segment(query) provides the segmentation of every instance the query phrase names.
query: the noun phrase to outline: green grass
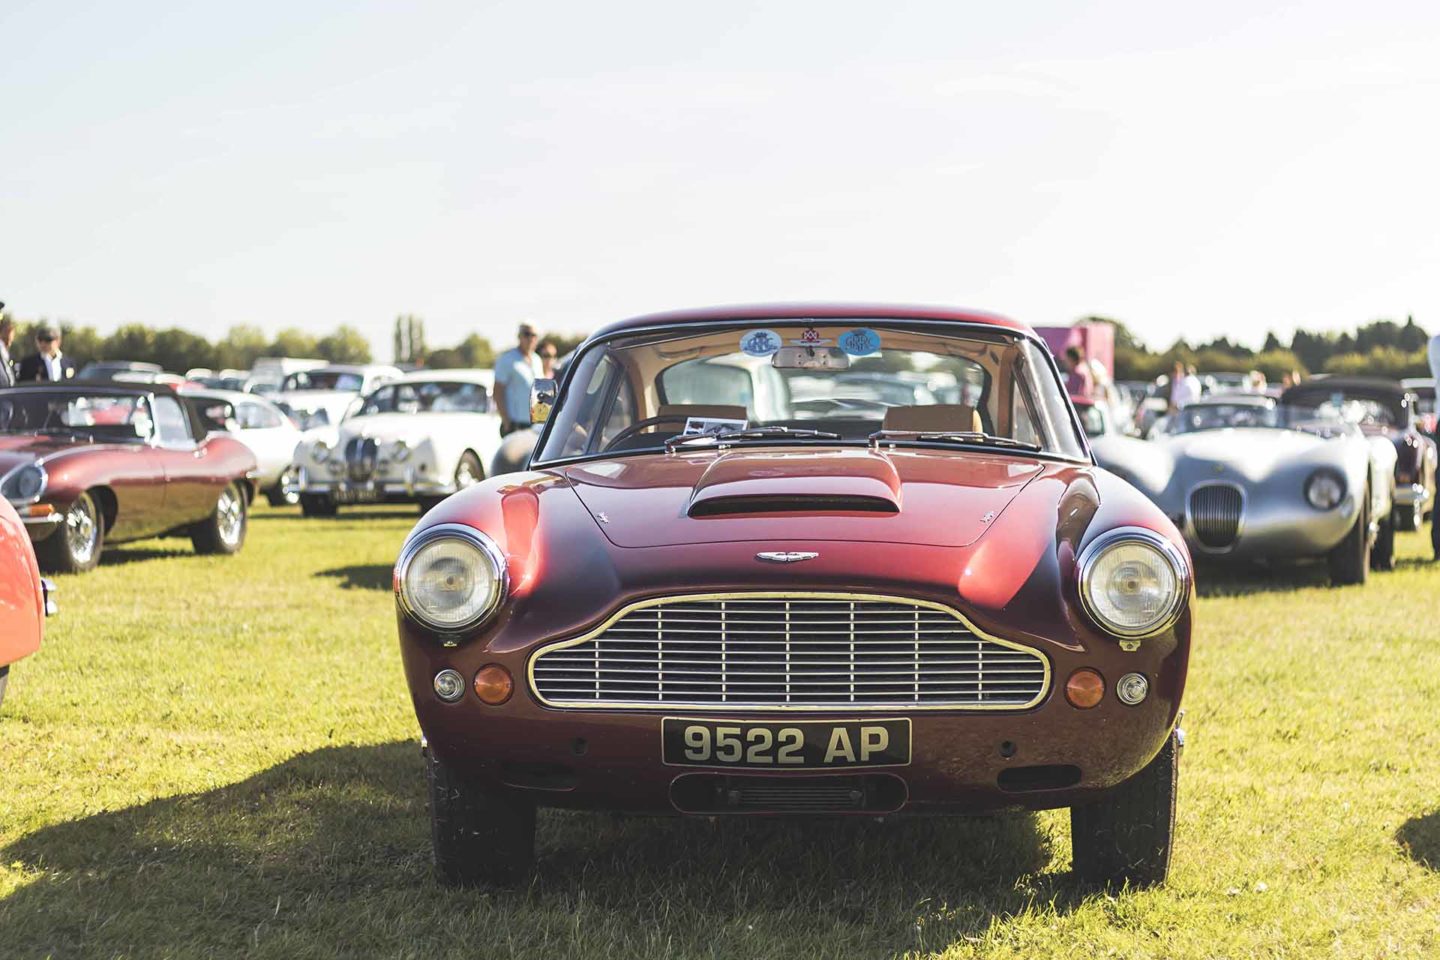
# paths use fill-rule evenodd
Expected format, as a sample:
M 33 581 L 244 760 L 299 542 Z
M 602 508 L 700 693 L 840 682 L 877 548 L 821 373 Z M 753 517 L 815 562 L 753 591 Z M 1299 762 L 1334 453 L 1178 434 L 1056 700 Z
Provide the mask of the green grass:
M 1228 579 L 1201 601 L 1186 718 L 1177 853 L 1167 888 L 1107 895 L 1078 888 L 1069 877 L 1068 820 L 1060 813 L 986 820 L 803 824 L 626 819 L 586 814 L 542 814 L 539 869 L 529 888 L 510 893 L 450 892 L 432 882 L 420 755 L 395 645 L 388 570 L 414 513 L 374 510 L 310 523 L 287 511 L 258 511 L 245 552 L 233 559 L 194 557 L 185 541 L 159 541 L 114 550 L 96 574 L 60 579 L 61 610 L 40 653 L 15 667 L 0 727 L 0 957 L 349 956 L 881 957 L 908 953 L 949 957 L 1410 957 L 1440 954 L 1440 567 L 1421 563 L 1422 537 L 1401 537 L 1402 568 L 1363 587 L 1332 591 L 1315 572 Z

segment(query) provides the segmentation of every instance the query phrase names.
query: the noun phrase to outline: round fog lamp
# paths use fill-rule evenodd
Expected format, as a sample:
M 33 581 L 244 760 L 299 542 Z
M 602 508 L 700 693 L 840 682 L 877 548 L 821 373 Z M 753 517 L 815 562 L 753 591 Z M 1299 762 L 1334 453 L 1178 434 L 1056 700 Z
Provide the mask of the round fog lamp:
M 1124 703 L 1132 706 L 1140 704 L 1148 694 L 1148 681 L 1144 675 L 1137 673 L 1129 673 L 1120 678 L 1116 686 L 1116 697 Z
M 503 666 L 496 664 L 490 664 L 481 668 L 477 673 L 474 680 L 475 693 L 480 700 L 488 705 L 500 705 L 508 700 L 513 690 L 513 682 L 509 671 Z
M 434 690 L 438 698 L 447 703 L 452 703 L 457 701 L 463 696 L 465 687 L 464 680 L 460 673 L 452 669 L 445 669 L 436 674 L 433 681 Z
M 1072 673 L 1066 683 L 1065 694 L 1067 701 L 1073 706 L 1080 709 L 1088 709 L 1097 706 L 1103 698 L 1105 685 L 1103 678 L 1097 671 L 1087 668 L 1081 668 Z

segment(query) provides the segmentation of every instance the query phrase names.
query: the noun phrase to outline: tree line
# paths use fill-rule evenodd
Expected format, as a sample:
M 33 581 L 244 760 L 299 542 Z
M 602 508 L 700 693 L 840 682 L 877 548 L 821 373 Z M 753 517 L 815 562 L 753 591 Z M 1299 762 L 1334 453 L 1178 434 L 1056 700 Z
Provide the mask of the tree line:
M 1090 317 L 1085 320 L 1109 322 L 1115 326 L 1115 378 L 1123 380 L 1149 380 L 1169 372 L 1177 359 L 1205 373 L 1261 371 L 1270 381 L 1277 381 L 1287 373 L 1325 373 L 1372 376 L 1390 379 L 1430 376 L 1427 351 L 1430 335 L 1410 317 L 1402 324 L 1392 320 L 1379 320 L 1360 326 L 1355 332 L 1321 333 L 1297 330 L 1287 344 L 1271 331 L 1258 351 L 1222 337 L 1193 345 L 1181 337 L 1165 351 L 1151 351 L 1122 323 L 1108 318 Z

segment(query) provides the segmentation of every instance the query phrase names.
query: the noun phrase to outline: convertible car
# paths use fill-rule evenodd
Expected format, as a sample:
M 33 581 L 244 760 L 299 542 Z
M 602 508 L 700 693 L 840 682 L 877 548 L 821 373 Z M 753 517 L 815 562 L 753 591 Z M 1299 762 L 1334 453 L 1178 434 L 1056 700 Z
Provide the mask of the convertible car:
M 207 430 L 228 433 L 249 449 L 255 457 L 258 465 L 257 484 L 271 506 L 295 505 L 298 499 L 293 489 L 295 482 L 294 460 L 296 448 L 306 436 L 278 405 L 259 395 L 237 391 L 187 387 L 179 390 L 184 401 L 193 408 Z
M 231 437 L 212 433 L 171 389 L 158 386 L 123 387 L 70 381 L 63 385 L 43 384 L 0 389 L 0 493 L 17 510 L 30 534 L 42 568 L 59 572 L 86 572 L 98 563 L 104 544 L 171 534 L 189 535 L 197 552 L 228 554 L 240 550 L 245 537 L 249 504 L 255 495 L 256 460 L 249 450 Z
M 1347 377 L 1325 377 L 1304 382 L 1285 391 L 1279 400 L 1282 404 L 1353 423 L 1367 436 L 1385 438 L 1396 450 L 1394 526 L 1399 530 L 1420 531 L 1425 517 L 1432 512 L 1436 493 L 1437 448 L 1434 440 L 1422 433 L 1417 422 L 1416 398 L 1398 383 L 1378 379 Z
M 537 806 L 695 816 L 967 814 L 1069 807 L 1076 873 L 1093 882 L 1158 883 L 1170 865 L 1179 735 L 1176 725 L 1188 665 L 1193 587 L 1185 541 L 1169 519 L 1132 486 L 1095 466 L 1045 344 L 1027 327 L 1001 317 L 946 308 L 790 305 L 702 310 L 641 317 L 603 328 L 581 347 L 563 382 L 537 381 L 531 417 L 547 423 L 527 471 L 487 479 L 430 510 L 405 541 L 395 571 L 400 644 L 411 696 L 425 738 L 435 859 L 442 880 L 455 884 L 515 882 L 533 861 Z M 899 370 L 946 374 L 977 387 L 975 403 L 900 403 L 868 417 L 843 406 L 800 418 L 790 409 L 793 379 L 844 391 L 837 373 Z
M 1371 567 L 1390 569 L 1394 554 L 1393 500 L 1395 452 L 1388 440 L 1366 437 L 1355 425 L 1324 416 L 1325 410 L 1286 407 L 1265 395 L 1233 394 L 1205 398 L 1160 421 L 1148 442 L 1112 434 L 1092 438 L 1091 445 L 1099 464 L 1143 490 L 1182 530 L 1191 549 L 1200 556 L 1265 560 L 1327 558 L 1335 584 L 1363 583 Z
M 53 586 L 40 576 L 34 550 L 20 517 L 9 503 L 0 499 L 0 705 L 3 705 L 11 665 L 39 649 L 43 636 L 44 618 L 54 612 Z
M 500 445 L 500 419 L 490 406 L 491 370 L 445 370 L 409 374 L 368 394 L 356 412 L 342 422 L 335 433 L 310 438 L 295 448 L 296 486 L 304 516 L 334 516 L 342 504 L 373 502 L 411 502 L 426 510 L 458 490 L 464 489 L 486 477 L 484 464 L 491 463 Z

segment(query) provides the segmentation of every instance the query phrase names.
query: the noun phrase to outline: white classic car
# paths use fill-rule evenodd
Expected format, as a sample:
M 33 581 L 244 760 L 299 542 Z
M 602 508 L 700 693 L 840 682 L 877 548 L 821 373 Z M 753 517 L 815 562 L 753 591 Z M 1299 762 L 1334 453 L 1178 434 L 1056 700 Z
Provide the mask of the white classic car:
M 372 502 L 416 502 L 424 511 L 451 494 L 485 478 L 485 464 L 490 463 L 500 445 L 500 419 L 492 404 L 493 371 L 470 369 L 410 373 L 369 393 L 355 412 L 343 421 L 334 433 L 303 442 L 295 451 L 296 489 L 304 516 L 334 516 L 340 504 Z
M 366 364 L 362 365 L 330 365 L 289 373 L 282 382 L 279 390 L 269 397 L 280 405 L 303 430 L 337 424 L 349 414 L 362 396 L 367 395 L 382 384 L 399 378 L 404 374 L 397 368 L 389 365 Z
M 257 395 L 235 391 L 187 387 L 180 390 L 181 396 L 197 410 L 201 418 L 211 429 L 229 433 L 252 451 L 258 464 L 260 488 L 272 506 L 292 505 L 296 502 L 294 464 L 296 448 L 307 437 L 275 403 Z

